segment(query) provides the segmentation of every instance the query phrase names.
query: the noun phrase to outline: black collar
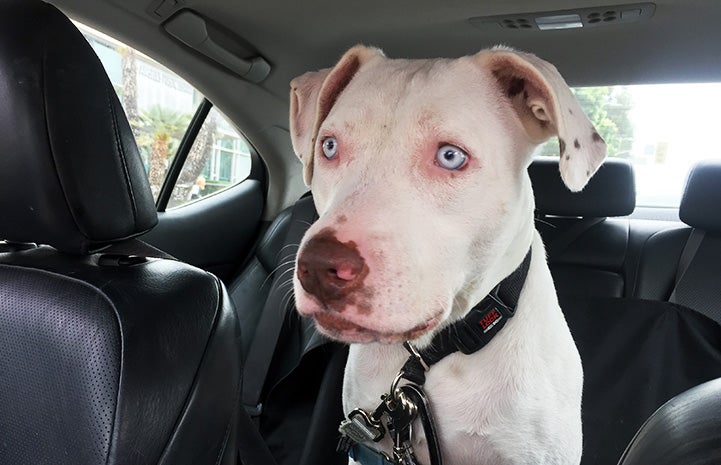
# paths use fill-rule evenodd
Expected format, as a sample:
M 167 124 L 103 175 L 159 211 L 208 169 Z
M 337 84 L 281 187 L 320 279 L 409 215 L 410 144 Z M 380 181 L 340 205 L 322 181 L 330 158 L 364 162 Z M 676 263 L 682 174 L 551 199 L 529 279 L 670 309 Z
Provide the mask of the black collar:
M 425 381 L 425 372 L 433 365 L 448 355 L 459 351 L 465 354 L 471 354 L 483 348 L 505 325 L 509 319 L 514 316 L 517 304 L 528 273 L 531 257 L 531 249 L 517 269 L 497 285 L 481 302 L 472 308 L 464 318 L 448 326 L 435 335 L 428 347 L 418 352 L 408 341 L 404 345 L 411 355 L 404 365 L 401 371 L 401 377 L 418 385 L 423 385 Z

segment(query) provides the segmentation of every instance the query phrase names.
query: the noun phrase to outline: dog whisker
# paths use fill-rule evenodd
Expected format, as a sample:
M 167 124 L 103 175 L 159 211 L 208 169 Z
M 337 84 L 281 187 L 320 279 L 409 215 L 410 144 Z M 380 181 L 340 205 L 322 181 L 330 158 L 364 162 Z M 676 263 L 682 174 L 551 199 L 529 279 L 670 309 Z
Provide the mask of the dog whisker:
M 291 247 L 296 247 L 296 248 L 300 246 L 300 243 L 289 243 L 291 244 L 287 244 L 280 249 L 279 250 L 277 254 L 278 255 L 280 255 L 282 252 L 284 250 Z
M 539 218 L 534 218 L 534 221 L 544 224 L 555 229 L 557 228 L 557 226 L 547 221 L 543 220 Z
M 272 278 L 274 274 L 278 272 L 281 268 L 290 264 L 295 264 L 295 258 L 283 262 L 273 269 L 263 281 L 260 287 L 261 288 L 266 285 L 268 281 Z M 276 276 L 277 279 L 282 276 L 289 271 L 293 271 L 294 267 L 292 267 Z

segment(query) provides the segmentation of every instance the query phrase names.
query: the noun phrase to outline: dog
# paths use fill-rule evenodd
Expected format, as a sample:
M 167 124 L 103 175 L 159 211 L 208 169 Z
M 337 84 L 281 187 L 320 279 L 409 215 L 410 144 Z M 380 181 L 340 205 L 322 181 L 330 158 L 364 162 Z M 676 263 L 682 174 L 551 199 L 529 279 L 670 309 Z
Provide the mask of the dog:
M 319 218 L 307 231 L 298 250 L 294 281 L 296 308 L 302 316 L 313 318 L 320 333 L 351 344 L 342 387 L 345 414 L 358 407 L 372 412 L 409 355 L 401 344 L 411 340 L 420 348 L 427 346 L 436 333 L 461 317 L 521 264 L 530 248 L 532 257 L 514 316 L 484 349 L 469 355 L 457 353 L 448 356 L 428 370 L 425 384 L 446 465 L 570 465 L 579 463 L 582 451 L 581 406 L 583 376 L 580 357 L 558 303 L 543 244 L 534 226 L 534 199 L 527 169 L 534 148 L 555 134 L 560 139 L 560 175 L 570 191 L 581 191 L 605 157 L 605 144 L 554 66 L 530 54 L 499 46 L 457 59 L 406 60 L 386 58 L 380 49 L 357 45 L 346 52 L 333 68 L 307 73 L 291 81 L 290 126 L 293 148 L 302 163 L 305 183 L 311 187 Z M 414 428 L 413 443 L 419 463 L 430 463 L 422 428 Z M 392 445 L 388 437 L 369 446 L 391 455 Z

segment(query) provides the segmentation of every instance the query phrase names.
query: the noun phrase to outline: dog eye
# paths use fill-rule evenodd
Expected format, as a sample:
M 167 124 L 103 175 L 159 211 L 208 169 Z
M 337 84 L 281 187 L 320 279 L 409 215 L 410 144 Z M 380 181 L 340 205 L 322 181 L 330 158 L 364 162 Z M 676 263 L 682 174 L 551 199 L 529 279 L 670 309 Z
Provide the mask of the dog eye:
M 452 145 L 448 144 L 440 147 L 437 152 L 436 159 L 437 164 L 441 167 L 448 170 L 457 170 L 464 166 L 468 157 L 461 149 Z
M 328 159 L 333 159 L 337 155 L 338 147 L 338 143 L 334 137 L 326 137 L 322 142 L 322 147 L 324 155 Z

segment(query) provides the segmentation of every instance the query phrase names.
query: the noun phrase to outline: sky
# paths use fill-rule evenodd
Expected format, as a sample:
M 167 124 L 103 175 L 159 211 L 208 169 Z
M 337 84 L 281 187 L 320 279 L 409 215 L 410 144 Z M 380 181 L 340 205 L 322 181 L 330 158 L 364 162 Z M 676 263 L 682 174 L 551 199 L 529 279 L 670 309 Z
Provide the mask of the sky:
M 721 118 L 719 114 L 721 107 L 721 83 L 705 84 L 672 84 L 633 86 L 629 87 L 633 100 L 633 107 L 630 116 L 634 129 L 633 159 L 635 171 L 639 206 L 678 206 L 688 171 L 696 161 L 713 158 L 721 159 Z M 643 156 L 650 146 L 660 142 L 668 144 L 668 155 L 665 163 L 656 163 L 652 156 Z

